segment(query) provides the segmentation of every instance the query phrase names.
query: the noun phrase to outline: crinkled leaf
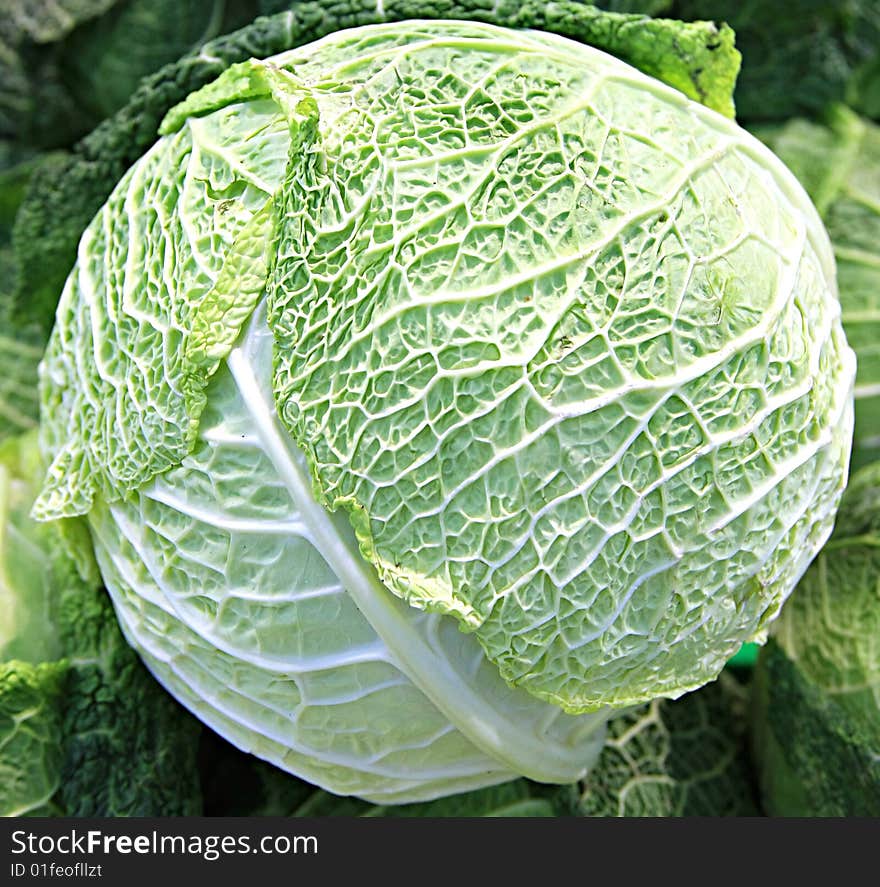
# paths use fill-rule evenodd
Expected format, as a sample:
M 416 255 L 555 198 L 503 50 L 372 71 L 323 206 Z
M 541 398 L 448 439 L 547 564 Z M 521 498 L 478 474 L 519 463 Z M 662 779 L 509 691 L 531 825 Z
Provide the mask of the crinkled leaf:
M 51 528 L 39 524 L 29 518 L 36 483 L 41 475 L 41 465 L 35 433 L 19 438 L 12 438 L 0 444 L 0 661 L 16 659 L 36 664 L 61 657 L 61 649 L 56 620 L 57 590 L 53 581 L 52 566 L 45 554 L 53 536 Z
M 183 815 L 201 812 L 196 757 L 200 725 L 183 711 L 152 678 L 123 637 L 107 592 L 83 580 L 63 549 L 54 525 L 36 524 L 29 516 L 42 466 L 34 434 L 0 444 L 0 700 L 0 797 L 5 815 L 52 814 L 91 816 L 136 815 Z
M 44 517 L 70 517 L 87 512 L 97 491 L 113 502 L 182 460 L 193 446 L 208 380 L 228 352 L 261 293 L 267 273 L 272 222 L 267 204 L 283 173 L 289 144 L 289 123 L 278 103 L 268 100 L 232 105 L 212 117 L 191 118 L 184 129 L 159 142 L 126 174 L 83 236 L 77 268 L 68 280 L 58 310 L 58 324 L 47 349 L 41 434 L 53 460 L 35 512 Z M 82 353 L 96 354 L 98 360 L 82 362 Z M 76 329 L 73 339 L 61 332 Z
M 39 401 L 37 367 L 43 353 L 43 334 L 34 327 L 17 328 L 12 322 L 4 323 L 0 314 L 0 441 L 36 426 L 39 413 Z
M 322 42 L 318 57 L 283 56 L 316 93 L 351 97 L 322 111 L 322 157 L 293 169 L 275 198 L 281 226 L 267 302 L 275 338 L 278 413 L 309 460 L 318 496 L 331 510 L 348 510 L 364 554 L 389 589 L 414 606 L 453 615 L 476 637 L 506 680 L 574 713 L 682 693 L 714 677 L 742 642 L 760 634 L 828 532 L 848 460 L 852 358 L 840 331 L 828 243 L 814 209 L 787 170 L 733 124 L 601 53 L 548 35 L 493 35 L 461 54 L 453 25 L 433 24 L 431 44 L 386 27 Z M 455 71 L 434 85 L 431 106 L 421 100 L 423 71 Z M 532 99 L 518 99 L 528 75 Z M 602 172 L 626 168 L 626 179 Z

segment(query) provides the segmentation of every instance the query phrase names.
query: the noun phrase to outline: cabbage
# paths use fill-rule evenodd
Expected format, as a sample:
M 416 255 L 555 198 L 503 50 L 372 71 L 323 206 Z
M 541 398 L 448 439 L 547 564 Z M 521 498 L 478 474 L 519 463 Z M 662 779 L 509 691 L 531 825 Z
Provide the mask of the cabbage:
M 744 688 L 726 670 L 715 682 L 677 701 L 656 700 L 612 721 L 601 757 L 582 784 L 558 790 L 564 798 L 567 793 L 575 814 L 585 816 L 651 817 L 690 816 L 757 816 L 744 734 L 748 697 Z
M 154 673 L 177 698 L 232 742 L 328 790 L 393 804 L 484 787 L 523 775 L 545 783 L 582 780 L 601 750 L 607 718 L 635 703 L 682 694 L 711 680 L 745 640 L 760 638 L 829 532 L 847 471 L 852 432 L 853 356 L 842 333 L 830 242 L 803 189 L 768 149 L 729 120 L 600 50 L 547 34 L 455 22 L 414 22 L 347 30 L 269 59 L 237 64 L 167 114 L 159 141 L 126 173 L 84 234 L 42 366 L 42 447 L 50 467 L 34 513 L 42 519 L 84 517 L 123 631 Z

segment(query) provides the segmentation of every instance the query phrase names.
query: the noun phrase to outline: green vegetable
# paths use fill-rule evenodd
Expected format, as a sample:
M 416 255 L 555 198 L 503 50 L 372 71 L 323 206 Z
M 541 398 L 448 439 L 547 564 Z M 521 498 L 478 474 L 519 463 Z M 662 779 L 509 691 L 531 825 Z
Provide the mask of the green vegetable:
M 61 779 L 63 758 L 60 709 L 67 667 L 65 663 L 42 663 L 38 665 L 14 660 L 0 664 L 0 816 L 48 816 L 59 812 L 53 801 Z
M 40 469 L 35 437 L 31 435 L 7 440 L 0 448 L 0 701 L 0 815 L 180 815 L 200 813 L 201 803 L 196 765 L 199 725 L 161 690 L 123 639 L 108 594 L 84 582 L 63 550 L 56 527 L 37 524 L 27 516 L 34 497 L 34 480 Z
M 778 155 L 802 182 L 819 210 L 833 243 L 837 268 L 837 279 L 846 335 L 857 354 L 855 460 L 857 465 L 880 457 L 880 127 L 860 118 L 844 107 L 836 106 L 827 111 L 823 122 L 793 120 L 783 126 L 758 130 L 758 134 Z
M 10 319 L 8 312 L 4 312 L 0 300 L 0 440 L 24 431 L 35 426 L 39 407 L 37 367 L 43 352 L 44 333 L 36 327 L 31 325 L 22 326 Z M 0 259 L 0 274 L 4 270 Z
M 125 631 L 154 673 L 176 697 L 232 742 L 320 786 L 387 804 L 426 799 L 524 777 L 561 784 L 583 778 L 601 748 L 608 709 L 686 692 L 714 678 L 741 644 L 762 634 L 829 531 L 849 460 L 854 363 L 839 323 L 831 251 L 819 218 L 792 176 L 764 146 L 722 116 L 610 55 L 555 35 L 458 22 L 418 22 L 355 28 L 270 58 L 235 65 L 165 115 L 161 139 L 126 172 L 80 240 L 78 263 L 66 283 L 42 378 L 42 445 L 50 465 L 35 511 L 42 519 L 86 515 L 101 572 Z M 653 71 L 669 69 L 669 42 L 644 40 L 652 20 L 607 19 L 586 7 L 560 4 L 551 11 L 561 29 L 579 11 L 585 26 L 659 55 Z M 666 33 L 687 43 L 689 28 L 665 22 Z
M 857 472 L 844 496 L 835 532 L 784 608 L 773 637 L 761 655 L 756 673 L 755 710 L 753 742 L 765 808 L 771 815 L 817 816 L 880 815 L 880 463 L 875 463 Z
M 38 415 L 37 366 L 47 339 L 51 318 L 54 314 L 54 305 L 47 305 L 42 313 L 42 325 L 14 311 L 14 298 L 17 263 L 11 240 L 15 216 L 23 200 L 28 182 L 40 160 L 24 152 L 16 151 L 0 141 L 0 441 L 34 426 Z

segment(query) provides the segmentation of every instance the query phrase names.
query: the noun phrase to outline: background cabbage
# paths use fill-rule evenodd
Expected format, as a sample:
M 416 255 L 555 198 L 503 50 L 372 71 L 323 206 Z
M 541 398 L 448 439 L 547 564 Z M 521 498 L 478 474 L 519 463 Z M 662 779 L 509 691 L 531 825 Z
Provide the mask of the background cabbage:
M 69 145 L 127 102 L 140 79 L 209 39 L 251 21 L 260 9 L 257 0 L 61 0 L 32 0 L 26 3 L 6 3 L 0 25 L 0 142 L 20 153 Z
M 0 630 L 0 810 L 4 815 L 155 816 L 182 814 L 216 816 L 513 816 L 735 814 L 755 811 L 742 736 L 745 728 L 742 688 L 729 679 L 674 702 L 654 702 L 612 722 L 610 740 L 591 773 L 589 786 L 548 787 L 521 779 L 420 804 L 385 806 L 331 795 L 232 747 L 176 704 L 153 679 L 124 640 L 107 594 L 80 579 L 57 534 L 62 525 L 40 525 L 28 517 L 38 481 L 39 466 L 33 434 L 0 445 L 0 597 L 4 615 Z
M 804 185 L 821 214 L 834 246 L 838 286 L 847 340 L 857 353 L 856 420 L 854 463 L 861 465 L 876 459 L 880 445 L 880 127 L 842 106 L 827 108 L 821 120 L 794 119 L 782 125 L 758 128 L 757 133 L 780 157 Z
M 770 643 L 762 650 L 755 678 L 752 730 L 754 752 L 765 809 L 773 816 L 876 816 L 880 810 L 880 507 L 880 463 L 875 462 L 855 474 L 844 497 L 834 533 L 786 606 Z

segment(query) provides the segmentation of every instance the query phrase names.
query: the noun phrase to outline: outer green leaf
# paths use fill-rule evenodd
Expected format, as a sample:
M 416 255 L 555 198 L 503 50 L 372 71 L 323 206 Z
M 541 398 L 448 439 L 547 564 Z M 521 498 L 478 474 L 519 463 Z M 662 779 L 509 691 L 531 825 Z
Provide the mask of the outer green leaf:
M 670 12 L 673 5 L 673 0 L 603 0 L 594 5 L 607 10 L 622 13 L 635 13 L 653 16 Z
M 123 637 L 107 592 L 83 586 L 72 562 L 57 561 L 56 580 L 63 589 L 59 603 L 58 623 L 61 629 L 63 649 L 71 664 L 62 711 L 63 762 L 57 801 L 67 816 L 167 816 L 196 815 L 202 811 L 196 759 L 200 725 L 169 697 L 148 672 Z
M 854 476 L 845 494 L 835 531 L 826 547 L 802 581 L 774 632 L 776 641 L 812 683 L 841 698 L 841 703 L 865 714 L 880 730 L 880 721 L 876 720 L 880 707 L 880 465 L 871 465 L 863 469 Z
M 28 182 L 40 161 L 17 150 L 3 141 L 0 145 L 0 441 L 36 425 L 39 408 L 37 385 L 37 365 L 47 338 L 51 311 L 47 310 L 42 313 L 43 327 L 29 319 L 28 312 L 19 312 L 15 297 L 17 264 L 11 241 L 14 218 L 24 197 Z
M 377 4 L 351 0 L 344 4 L 325 3 L 332 15 L 340 17 L 340 27 L 373 23 L 440 18 L 481 21 L 514 28 L 533 28 L 563 35 L 602 49 L 683 92 L 687 96 L 729 117 L 734 115 L 732 94 L 739 69 L 740 55 L 734 47 L 734 33 L 729 27 L 709 22 L 686 22 L 670 19 L 652 19 L 647 16 L 666 11 L 673 3 L 662 0 L 640 0 L 591 4 L 578 0 L 556 0 L 552 4 L 539 0 L 443 0 L 426 8 L 419 0 L 392 0 Z M 281 0 L 263 2 L 264 11 L 276 12 L 306 4 L 290 4 Z M 326 28 L 324 35 L 337 28 Z
M 42 468 L 34 434 L 6 441 L 0 448 L 0 754 L 0 808 L 5 815 L 48 814 L 92 816 L 197 814 L 201 809 L 195 757 L 200 727 L 153 680 L 123 638 L 108 594 L 81 579 L 73 562 L 64 553 L 54 525 L 39 525 L 28 516 Z
M 5 323 L 0 310 L 0 441 L 36 426 L 39 409 L 37 366 L 42 355 L 44 338 L 40 330 L 34 327 L 18 327 L 7 319 Z
M 846 95 L 846 103 L 861 113 L 876 121 L 880 120 L 880 53 L 867 61 L 857 69 L 848 84 Z
M 838 697 L 813 684 L 772 638 L 763 651 L 755 674 L 753 742 L 764 809 L 769 816 L 880 816 L 880 770 L 878 758 L 877 712 L 872 725 L 851 713 Z
M 47 560 L 46 551 L 52 537 L 52 530 L 31 520 L 28 515 L 34 498 L 34 481 L 40 476 L 41 466 L 35 433 L 17 439 L 10 439 L 0 445 L 0 661 L 16 659 L 35 664 L 61 657 L 61 646 L 57 629 L 55 608 L 57 591 L 54 584 L 51 563 Z
M 38 158 L 6 141 L 0 141 L 0 244 L 8 242 L 15 214 L 23 199 L 27 184 L 38 162 Z

